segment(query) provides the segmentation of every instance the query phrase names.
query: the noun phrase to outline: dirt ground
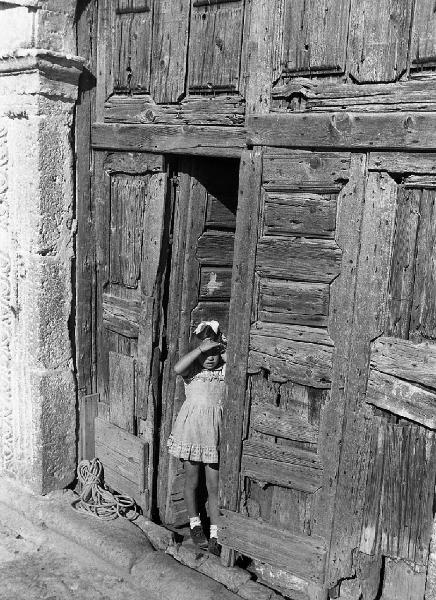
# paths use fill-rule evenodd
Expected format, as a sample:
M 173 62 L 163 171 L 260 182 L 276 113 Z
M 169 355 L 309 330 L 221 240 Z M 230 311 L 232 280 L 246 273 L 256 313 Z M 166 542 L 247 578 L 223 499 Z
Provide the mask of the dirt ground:
M 60 541 L 57 546 L 46 547 L 43 540 L 26 538 L 4 525 L 0 525 L 0 600 L 164 600 L 150 591 L 138 589 L 128 576 L 124 577 L 113 574 L 107 569 L 102 568 L 101 564 L 85 564 L 78 555 L 74 556 L 64 550 Z

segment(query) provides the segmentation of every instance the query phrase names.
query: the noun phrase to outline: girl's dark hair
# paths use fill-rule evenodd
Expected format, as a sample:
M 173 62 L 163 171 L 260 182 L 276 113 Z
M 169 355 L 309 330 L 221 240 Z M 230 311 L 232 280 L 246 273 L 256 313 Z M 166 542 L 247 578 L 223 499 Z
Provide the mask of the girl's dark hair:
M 190 351 L 196 348 L 200 345 L 203 340 L 207 339 L 207 338 L 217 342 L 223 343 L 222 334 L 220 330 L 217 335 L 210 325 L 206 325 L 202 331 L 197 334 L 192 332 L 190 342 Z

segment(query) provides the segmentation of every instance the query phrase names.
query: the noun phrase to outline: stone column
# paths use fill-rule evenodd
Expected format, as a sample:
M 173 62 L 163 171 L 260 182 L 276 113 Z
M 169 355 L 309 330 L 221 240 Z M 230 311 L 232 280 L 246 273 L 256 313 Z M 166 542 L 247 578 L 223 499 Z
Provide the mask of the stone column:
M 73 358 L 74 314 L 72 280 L 75 224 L 74 216 L 74 185 L 73 118 L 82 61 L 75 56 L 53 51 L 26 47 L 9 51 L 0 58 L 0 472 L 11 474 L 40 494 L 65 486 L 73 480 L 76 466 L 76 389 Z M 21 4 L 34 5 L 12 7 L 17 19 L 11 44 L 27 46 L 42 32 L 36 25 L 47 16 L 34 0 L 25 0 Z M 8 19 L 12 19 L 14 13 L 6 11 Z M 0 11 L 0 26 L 4 18 Z

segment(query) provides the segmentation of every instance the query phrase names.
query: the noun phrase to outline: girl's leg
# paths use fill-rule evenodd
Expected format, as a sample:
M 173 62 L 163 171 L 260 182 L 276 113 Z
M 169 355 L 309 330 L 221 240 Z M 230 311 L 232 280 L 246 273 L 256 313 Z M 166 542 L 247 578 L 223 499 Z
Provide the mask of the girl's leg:
M 196 494 L 198 485 L 200 464 L 186 460 L 184 462 L 185 479 L 184 488 L 184 497 L 188 512 L 189 518 L 198 517 L 197 502 Z
M 206 483 L 208 494 L 209 513 L 211 525 L 217 525 L 219 516 L 218 501 L 218 479 L 219 475 L 218 466 L 218 462 L 213 464 L 205 464 Z

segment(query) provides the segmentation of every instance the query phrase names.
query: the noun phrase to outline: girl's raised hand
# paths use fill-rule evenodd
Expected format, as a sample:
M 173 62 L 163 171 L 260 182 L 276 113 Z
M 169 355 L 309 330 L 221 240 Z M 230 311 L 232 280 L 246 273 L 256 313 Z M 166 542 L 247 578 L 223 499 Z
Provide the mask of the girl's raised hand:
M 199 347 L 200 351 L 203 353 L 205 353 L 213 349 L 223 348 L 223 345 L 219 342 L 214 341 L 209 338 L 206 338 L 206 339 L 202 341 Z

